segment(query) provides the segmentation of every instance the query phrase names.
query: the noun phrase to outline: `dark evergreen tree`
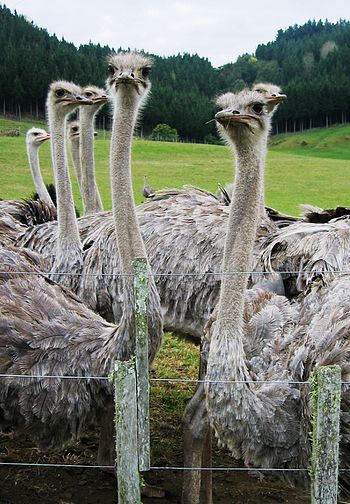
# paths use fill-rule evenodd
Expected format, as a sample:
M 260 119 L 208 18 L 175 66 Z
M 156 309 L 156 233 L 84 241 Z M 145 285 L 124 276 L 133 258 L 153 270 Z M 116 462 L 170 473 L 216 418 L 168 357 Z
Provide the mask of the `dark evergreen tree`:
M 280 85 L 289 97 L 275 115 L 278 131 L 294 130 L 350 120 L 350 22 L 344 20 L 334 23 L 311 20 L 301 26 L 292 26 L 285 30 L 279 30 L 274 41 L 257 46 L 255 54 L 242 54 L 236 61 L 214 69 L 208 59 L 186 53 L 167 57 L 154 56 L 155 64 L 152 74 L 152 94 L 144 113 L 142 124 L 144 134 L 150 134 L 158 123 L 166 123 L 176 129 L 180 137 L 200 141 L 216 134 L 213 122 L 206 124 L 213 117 L 215 109 L 212 98 L 225 91 L 237 91 L 258 81 L 269 81 Z M 90 83 L 103 87 L 106 77 L 106 56 L 114 49 L 90 42 L 77 48 L 73 44 L 49 34 L 45 29 L 40 28 L 0 3 L 0 111 L 9 114 L 27 114 L 44 116 L 46 93 L 51 81 L 57 79 L 72 80 L 82 85 Z M 104 108 L 97 124 L 109 125 L 109 110 Z

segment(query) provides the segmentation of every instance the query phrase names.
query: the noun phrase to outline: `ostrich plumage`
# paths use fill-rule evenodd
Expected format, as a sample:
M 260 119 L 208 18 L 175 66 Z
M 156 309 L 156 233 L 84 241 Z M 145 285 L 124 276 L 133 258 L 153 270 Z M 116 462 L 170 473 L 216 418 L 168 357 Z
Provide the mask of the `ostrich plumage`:
M 325 223 L 316 223 L 304 221 L 293 223 L 288 228 L 279 230 L 271 234 L 266 241 L 261 258 L 262 268 L 266 271 L 281 271 L 283 275 L 287 293 L 290 298 L 296 297 L 307 288 L 311 280 L 320 273 L 326 274 L 333 271 L 343 271 L 348 268 L 350 257 L 349 251 L 350 243 L 350 217 L 346 215 L 338 218 L 332 219 Z
M 164 318 L 164 327 L 168 330 L 183 335 L 189 335 L 200 338 L 209 315 L 217 303 L 221 279 L 220 272 L 229 207 L 219 204 L 216 197 L 196 188 L 184 188 L 186 189 L 160 192 L 153 199 L 137 207 L 138 220 L 157 287 L 160 294 Z M 74 287 L 74 292 L 86 302 L 90 308 L 99 313 L 109 321 L 119 320 L 122 307 L 122 293 L 118 275 L 121 269 L 118 257 L 112 212 L 104 212 L 79 218 L 78 225 L 84 253 L 81 282 Z M 41 253 L 47 260 L 45 271 L 50 271 L 55 254 L 57 235 L 57 224 L 52 223 L 24 231 L 19 243 L 20 246 L 28 247 Z M 271 221 L 264 219 L 260 224 L 256 250 L 260 251 L 260 243 L 267 233 L 272 233 L 275 228 Z M 108 273 L 115 275 L 113 277 L 103 276 Z

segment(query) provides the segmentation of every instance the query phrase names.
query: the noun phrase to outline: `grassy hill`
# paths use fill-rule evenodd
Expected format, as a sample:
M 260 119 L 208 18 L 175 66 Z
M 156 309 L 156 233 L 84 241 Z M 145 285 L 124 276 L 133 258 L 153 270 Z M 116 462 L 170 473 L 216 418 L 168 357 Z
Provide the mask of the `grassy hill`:
M 288 152 L 293 154 L 336 159 L 350 159 L 350 125 L 338 125 L 330 128 L 316 129 L 301 133 L 278 135 L 272 138 L 271 147 L 274 151 L 284 153 Z
M 338 205 L 350 206 L 350 125 L 295 134 L 281 135 L 272 138 L 267 160 L 265 192 L 267 205 L 298 216 L 300 203 L 309 203 L 324 207 L 330 207 Z M 145 175 L 148 183 L 155 189 L 166 187 L 180 187 L 185 184 L 192 184 L 216 192 L 218 183 L 225 184 L 232 180 L 232 154 L 226 146 L 159 142 L 135 139 L 133 145 L 133 178 L 136 203 L 143 202 L 142 191 Z M 0 130 L 21 126 L 21 133 L 20 137 L 0 137 L 0 197 L 4 199 L 30 196 L 34 189 L 27 165 L 25 149 L 25 132 L 34 123 L 10 121 L 0 118 Z M 100 131 L 95 146 L 96 171 L 98 182 L 105 209 L 109 209 L 111 205 L 108 168 L 109 142 Z M 53 182 L 49 144 L 44 144 L 40 151 L 40 159 L 45 182 Z M 76 182 L 72 175 L 74 194 L 77 206 L 81 210 L 81 200 Z

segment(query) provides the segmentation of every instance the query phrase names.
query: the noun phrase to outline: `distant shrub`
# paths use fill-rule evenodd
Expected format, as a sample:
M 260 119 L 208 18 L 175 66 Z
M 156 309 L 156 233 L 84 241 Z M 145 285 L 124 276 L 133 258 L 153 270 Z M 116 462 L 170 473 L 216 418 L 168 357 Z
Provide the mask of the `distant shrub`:
M 161 141 L 177 141 L 178 136 L 177 131 L 177 130 L 164 123 L 160 123 L 156 125 L 151 134 L 151 139 Z

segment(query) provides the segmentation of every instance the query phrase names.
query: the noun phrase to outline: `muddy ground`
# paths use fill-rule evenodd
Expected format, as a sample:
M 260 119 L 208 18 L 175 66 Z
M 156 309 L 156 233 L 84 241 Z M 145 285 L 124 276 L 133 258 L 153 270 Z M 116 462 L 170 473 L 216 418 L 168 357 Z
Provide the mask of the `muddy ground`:
M 100 469 L 20 467 L 0 466 L 1 485 L 0 490 L 0 504 L 117 504 L 116 480 L 113 475 L 104 473 Z M 213 488 L 214 504 L 274 504 L 278 503 L 305 504 L 310 502 L 308 489 L 291 488 L 284 482 L 270 475 L 264 476 L 262 480 L 256 475 L 250 475 L 246 473 L 214 473 Z M 40 454 L 35 446 L 23 435 L 17 439 L 11 432 L 2 432 L 0 436 L 0 462 L 56 463 L 54 464 L 89 464 L 94 465 L 97 445 L 97 436 L 92 433 L 82 438 L 79 443 L 72 445 L 68 449 L 45 455 Z M 156 503 L 161 504 L 169 504 L 180 503 L 181 495 L 182 472 L 172 471 L 149 472 L 146 481 L 164 488 L 166 495 L 165 499 L 143 498 L 142 502 L 146 504 Z M 153 466 L 171 465 L 176 466 L 181 465 L 180 454 L 182 450 L 178 449 L 174 454 L 173 460 L 159 458 L 151 461 Z

